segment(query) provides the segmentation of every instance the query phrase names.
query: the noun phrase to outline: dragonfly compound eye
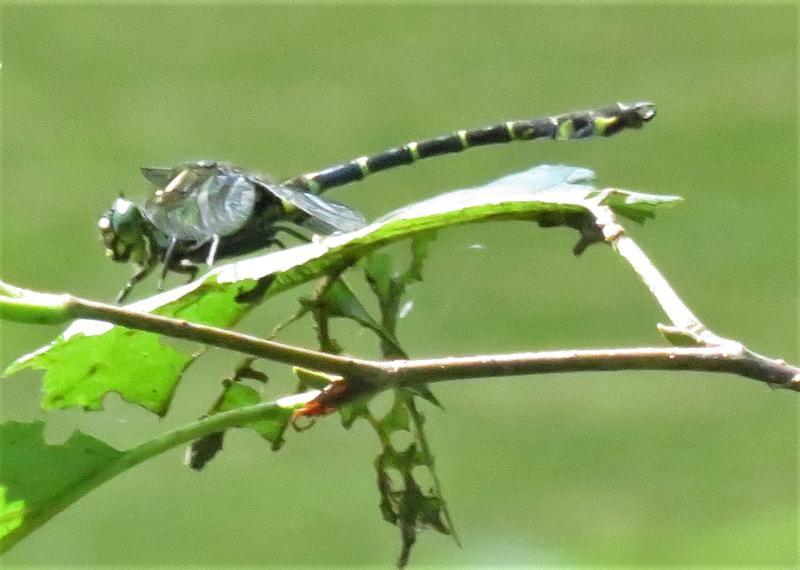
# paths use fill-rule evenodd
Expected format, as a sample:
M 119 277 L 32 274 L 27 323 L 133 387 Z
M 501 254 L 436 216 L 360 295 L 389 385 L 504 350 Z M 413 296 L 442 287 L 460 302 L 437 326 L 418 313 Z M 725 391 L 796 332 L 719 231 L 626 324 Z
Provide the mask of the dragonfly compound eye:
M 106 248 L 106 255 L 115 261 L 127 261 L 130 255 L 129 248 L 120 240 L 115 228 L 112 220 L 113 212 L 109 211 L 103 215 L 98 219 L 98 225 L 103 243 Z
M 106 254 L 114 260 L 123 262 L 128 261 L 134 251 L 143 246 L 144 239 L 143 219 L 139 210 L 133 203 L 121 198 L 115 201 L 111 208 L 98 219 L 98 227 L 104 244 L 106 248 Z

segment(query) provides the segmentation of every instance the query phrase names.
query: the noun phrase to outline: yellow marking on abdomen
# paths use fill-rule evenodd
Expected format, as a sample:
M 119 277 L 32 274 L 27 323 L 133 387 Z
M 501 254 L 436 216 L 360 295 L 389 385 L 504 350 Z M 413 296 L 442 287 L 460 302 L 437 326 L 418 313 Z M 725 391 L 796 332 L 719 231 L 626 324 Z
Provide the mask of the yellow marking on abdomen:
M 416 161 L 420 159 L 420 156 L 418 150 L 418 142 L 412 142 L 405 145 L 409 152 L 413 161 Z

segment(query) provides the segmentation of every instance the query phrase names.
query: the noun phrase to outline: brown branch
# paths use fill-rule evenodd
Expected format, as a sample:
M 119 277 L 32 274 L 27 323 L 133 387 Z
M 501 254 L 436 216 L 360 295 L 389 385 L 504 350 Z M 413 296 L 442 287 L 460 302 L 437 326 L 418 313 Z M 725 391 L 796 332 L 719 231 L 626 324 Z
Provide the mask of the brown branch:
M 696 348 L 669 347 L 665 348 L 635 348 L 534 352 L 418 360 L 375 361 L 334 355 L 266 340 L 220 328 L 190 323 L 182 320 L 128 310 L 121 307 L 69 297 L 69 310 L 77 318 L 101 319 L 120 325 L 233 350 L 258 357 L 366 381 L 375 390 L 398 384 L 407 385 L 465 378 L 490 377 L 561 372 L 623 370 L 685 370 L 732 373 L 770 384 L 800 391 L 800 369 L 779 360 L 773 360 L 750 351 L 740 344 L 732 341 Z
M 683 348 L 679 347 L 569 350 L 422 360 L 397 361 L 388 363 L 387 374 L 391 382 L 406 384 L 456 379 L 586 371 L 659 370 L 676 370 L 731 373 L 800 392 L 800 369 L 779 360 L 773 360 L 748 350 L 740 345 L 727 345 L 718 347 Z
M 235 332 L 227 329 L 192 323 L 184 320 L 130 310 L 119 306 L 96 302 L 67 295 L 66 305 L 73 318 L 96 319 L 139 330 L 147 331 L 227 349 L 257 357 L 343 376 L 368 376 L 381 373 L 381 369 L 373 361 L 334 355 Z

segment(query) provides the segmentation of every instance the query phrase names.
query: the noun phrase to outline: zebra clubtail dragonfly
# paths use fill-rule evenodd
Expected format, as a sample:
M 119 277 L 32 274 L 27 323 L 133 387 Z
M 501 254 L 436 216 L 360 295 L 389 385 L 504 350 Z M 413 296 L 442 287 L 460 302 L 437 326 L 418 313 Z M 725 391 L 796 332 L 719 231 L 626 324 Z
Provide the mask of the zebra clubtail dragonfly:
M 360 180 L 371 174 L 415 162 L 422 159 L 458 152 L 474 147 L 517 141 L 544 139 L 565 140 L 612 135 L 626 129 L 640 128 L 655 116 L 655 107 L 648 102 L 619 103 L 602 108 L 528 120 L 510 121 L 478 129 L 462 130 L 443 136 L 405 144 L 373 155 L 360 157 L 317 172 L 305 174 L 277 184 L 253 173 L 212 161 L 191 162 L 172 168 L 143 168 L 142 172 L 156 189 L 143 208 L 121 197 L 99 219 L 98 223 L 108 256 L 115 261 L 133 263 L 138 269 L 117 296 L 117 302 L 122 302 L 138 282 L 162 264 L 162 280 L 168 271 L 195 275 L 201 263 L 212 264 L 218 259 L 246 254 L 271 245 L 282 245 L 276 236 L 280 231 L 307 240 L 287 223 L 324 235 L 355 230 L 366 224 L 362 215 L 347 206 L 319 196 L 323 191 Z

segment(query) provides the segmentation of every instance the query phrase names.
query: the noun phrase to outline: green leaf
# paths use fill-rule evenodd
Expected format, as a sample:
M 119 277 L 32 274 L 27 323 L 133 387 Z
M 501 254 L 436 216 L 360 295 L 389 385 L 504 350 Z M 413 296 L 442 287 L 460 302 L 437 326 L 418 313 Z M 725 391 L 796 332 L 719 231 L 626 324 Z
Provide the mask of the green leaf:
M 378 463 L 382 469 L 392 468 L 404 473 L 413 471 L 414 467 L 433 464 L 431 458 L 421 450 L 413 442 L 404 451 L 398 451 L 389 446 L 385 447 L 378 459 Z
M 332 382 L 341 378 L 338 376 L 332 375 L 313 370 L 306 369 L 299 367 L 293 367 L 293 372 L 302 387 L 323 390 Z
M 272 450 L 278 450 L 284 443 L 283 435 L 293 414 L 290 409 L 277 408 L 262 420 L 242 426 L 256 431 L 265 439 L 272 443 Z M 259 393 L 254 389 L 238 382 L 228 382 L 224 390 L 223 395 L 216 408 L 212 413 L 218 413 L 254 405 L 263 401 Z
M 351 319 L 368 328 L 375 330 L 380 329 L 380 326 L 372 317 L 347 284 L 340 279 L 335 279 L 313 302 L 319 307 L 323 307 L 328 317 L 339 317 Z
M 439 408 L 444 410 L 443 406 L 438 399 L 430 389 L 428 385 L 424 384 L 420 384 L 420 385 L 408 387 L 407 390 L 412 393 L 420 397 Z
M 0 496 L 0 528 L 7 533 L 0 541 L 0 552 L 4 552 L 41 525 L 95 488 L 117 475 L 150 458 L 191 440 L 235 426 L 247 426 L 260 423 L 262 419 L 273 420 L 277 417 L 290 416 L 293 411 L 303 407 L 321 394 L 315 390 L 285 397 L 273 402 L 262 403 L 217 414 L 169 432 L 122 452 L 90 436 L 76 432 L 64 444 L 48 445 L 43 438 L 44 422 L 23 423 L 9 422 L 0 426 Z
M 121 327 L 113 327 L 100 336 L 62 336 L 46 348 L 19 359 L 5 373 L 9 374 L 25 368 L 45 369 L 43 408 L 48 409 L 59 409 L 78 406 L 88 410 L 101 410 L 103 396 L 112 390 L 129 402 L 135 403 L 161 416 L 166 412 L 180 376 L 192 358 L 161 342 L 156 334 L 129 330 Z
M 26 368 L 45 369 L 43 409 L 59 409 L 78 406 L 88 410 L 101 410 L 104 394 L 115 391 L 125 400 L 160 415 L 166 414 L 176 387 L 184 371 L 196 358 L 198 354 L 186 354 L 161 341 L 158 334 L 129 329 L 94 320 L 79 319 L 71 324 L 62 335 L 45 347 L 18 359 L 4 371 L 2 375 L 10 375 Z M 238 321 L 250 305 L 236 300 L 258 288 L 255 280 L 224 290 L 210 291 L 200 288 L 170 305 L 166 311 L 153 307 L 153 312 L 215 326 L 226 326 Z M 140 302 L 146 306 L 150 299 Z
M 431 244 L 437 237 L 437 232 L 430 232 L 416 235 L 411 241 L 411 247 L 412 259 L 408 268 L 401 278 L 402 283 L 406 286 L 413 282 L 418 282 L 422 281 L 422 268 L 428 256 Z
M 349 286 L 340 278 L 334 281 L 322 291 L 320 295 L 314 299 L 307 301 L 314 311 L 316 319 L 338 317 L 351 319 L 367 329 L 371 330 L 385 343 L 399 350 L 398 344 L 392 333 L 372 317 Z M 323 350 L 330 351 L 324 346 Z
M 9 422 L 0 426 L 0 494 L 0 546 L 0 550 L 7 548 L 6 544 L 15 534 L 30 531 L 48 518 L 53 511 L 61 510 L 63 504 L 71 502 L 73 496 L 82 494 L 81 483 L 99 475 L 123 455 L 123 453 L 88 435 L 76 431 L 64 444 L 50 445 L 45 442 L 43 434 L 44 422 L 23 423 Z
M 406 404 L 406 399 L 400 390 L 395 390 L 393 404 L 389 411 L 378 423 L 379 428 L 383 431 L 385 436 L 397 431 L 410 431 L 410 427 L 408 411 Z
M 657 329 L 672 345 L 682 347 L 696 347 L 705 345 L 702 338 L 696 333 L 685 328 L 666 325 L 659 323 Z
M 386 253 L 375 252 L 367 256 L 363 262 L 363 269 L 366 277 L 373 291 L 381 303 L 385 303 L 392 297 L 393 293 L 392 285 L 394 278 L 394 270 L 391 256 Z
M 223 383 L 223 390 L 216 402 L 209 411 L 208 416 L 257 404 L 263 401 L 258 391 L 241 383 L 235 379 L 225 379 Z M 270 443 L 273 451 L 280 449 L 284 442 L 283 435 L 292 416 L 292 410 L 278 407 L 268 412 L 264 419 L 241 426 L 255 431 Z M 187 463 L 195 470 L 202 470 L 208 462 L 212 460 L 223 447 L 224 432 L 213 432 L 193 441 L 187 452 Z
M 356 400 L 339 406 L 337 410 L 340 416 L 342 426 L 346 429 L 350 429 L 356 420 L 363 418 L 370 418 L 370 412 L 366 400 L 362 399 L 358 399 Z
M 422 268 L 429 252 L 430 244 L 437 236 L 435 231 L 412 235 L 411 242 L 411 261 L 408 268 L 400 275 L 395 274 L 391 256 L 385 253 L 372 253 L 363 260 L 363 269 L 367 280 L 382 307 L 399 307 L 400 297 L 405 293 L 405 289 L 410 283 L 422 281 Z
M 607 193 L 602 203 L 610 207 L 619 215 L 638 223 L 642 223 L 648 218 L 654 218 L 657 207 L 673 205 L 682 201 L 682 198 L 677 196 L 648 194 L 616 189 Z
M 430 527 L 444 534 L 452 534 L 452 530 L 448 524 L 445 503 L 436 488 L 428 492 L 424 492 L 414 477 L 414 467 L 421 465 L 432 466 L 432 459 L 419 450 L 413 443 L 404 452 L 397 452 L 390 446 L 384 446 L 384 450 L 375 460 L 380 496 L 380 508 L 384 519 L 400 528 L 402 539 L 402 548 L 398 563 L 399 568 L 405 566 L 419 531 Z M 388 469 L 399 471 L 400 481 L 394 481 Z
M 399 209 L 357 231 L 335 235 L 296 247 L 217 267 L 196 281 L 130 305 L 130 309 L 177 317 L 193 322 L 225 327 L 234 325 L 247 312 L 264 300 L 307 281 L 342 270 L 377 249 L 395 241 L 424 235 L 449 226 L 495 220 L 532 220 L 544 225 L 575 225 L 574 217 L 589 214 L 598 191 L 587 182 L 594 176 L 590 170 L 565 166 L 542 166 L 475 188 L 451 192 Z M 52 344 L 13 363 L 4 373 L 10 374 L 26 367 L 46 369 L 44 406 L 48 408 L 82 406 L 88 409 L 100 409 L 102 396 L 109 391 L 118 391 L 128 401 L 164 415 L 182 373 L 195 357 L 178 352 L 149 333 L 128 330 L 105 323 L 82 320 L 74 323 Z M 676 197 L 646 195 L 616 189 L 607 199 L 610 207 L 634 219 L 646 217 L 658 206 L 676 201 Z
M 262 282 L 244 279 L 238 282 L 233 286 L 221 287 L 213 283 L 207 283 L 170 303 L 160 306 L 157 302 L 151 311 L 149 301 L 159 296 L 149 298 L 134 304 L 129 308 L 135 308 L 147 312 L 184 319 L 191 322 L 213 326 L 224 327 L 237 323 L 254 303 L 260 300 L 264 290 L 264 285 L 268 279 Z

